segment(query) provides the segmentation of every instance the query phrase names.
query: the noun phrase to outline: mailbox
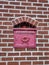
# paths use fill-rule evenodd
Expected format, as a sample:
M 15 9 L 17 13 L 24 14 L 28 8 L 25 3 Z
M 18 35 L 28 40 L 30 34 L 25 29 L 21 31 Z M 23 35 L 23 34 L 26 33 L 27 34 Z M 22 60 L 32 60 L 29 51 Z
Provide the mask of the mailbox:
M 32 48 L 36 47 L 36 27 L 31 24 L 27 22 L 23 22 L 21 23 L 20 23 L 14 26 L 14 30 L 13 28 L 14 34 L 14 47 L 19 48 Z

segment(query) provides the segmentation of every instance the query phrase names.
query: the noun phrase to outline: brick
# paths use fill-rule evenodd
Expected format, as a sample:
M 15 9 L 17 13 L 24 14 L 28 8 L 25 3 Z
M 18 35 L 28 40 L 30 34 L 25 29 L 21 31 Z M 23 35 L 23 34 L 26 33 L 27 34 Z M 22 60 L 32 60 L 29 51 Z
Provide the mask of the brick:
M 29 52 L 23 52 L 19 54 L 22 56 L 28 56 L 32 54 Z
M 2 61 L 12 61 L 14 59 L 11 57 L 4 57 L 3 56 Z
M 0 38 L 7 38 L 7 35 L 1 35 L 0 33 Z
M 8 43 L 8 46 L 13 46 L 13 43 Z
M 31 11 L 21 11 L 21 13 L 26 13 L 31 14 Z
M 49 27 L 43 27 L 42 30 L 49 30 Z
M 28 18 L 27 21 L 28 22 L 32 21 L 32 19 L 30 18 Z M 24 21 L 26 21 L 25 18 Z
M 49 14 L 48 17 L 49 19 Z
M 38 7 L 38 10 L 47 10 L 47 8 L 42 7 Z
M 15 14 L 16 17 L 23 16 L 25 15 L 23 14 Z
M 2 25 L 2 22 L 0 22 L 0 25 Z
M 8 9 L 0 9 L 0 12 L 8 12 Z
M 0 29 L 0 34 L 2 32 Z
M 43 44 L 36 44 L 37 47 L 43 47 Z
M 2 13 L 0 13 L 0 16 L 2 16 Z
M 26 17 L 22 17 L 22 21 L 26 21 Z
M 49 38 L 49 35 L 44 35 L 44 38 Z
M 45 7 L 49 7 L 49 4 L 44 4 Z
M 45 14 L 49 14 L 49 11 L 45 12 L 43 13 Z
M 49 19 L 44 19 L 44 22 L 49 22 Z
M 2 5 L 0 5 L 0 8 L 2 8 Z
M 10 35 L 7 37 L 12 38 L 14 37 L 14 35 Z
M 0 4 L 8 4 L 8 2 L 4 1 L 0 1 Z
M 25 57 L 15 57 L 14 60 L 25 60 Z
M 42 4 L 38 3 L 33 3 L 33 6 L 42 6 Z
M 7 18 L 2 18 L 1 16 L 0 20 L 5 21 L 9 19 Z
M 31 3 L 22 3 L 22 5 L 27 6 L 31 6 Z
M 43 29 L 41 27 L 37 27 L 38 31 L 39 30 Z
M 9 21 L 13 20 L 15 18 L 9 18 Z
M 43 29 L 41 27 L 37 27 L 38 31 L 39 30 Z
M 25 9 L 25 7 L 23 6 L 16 6 L 16 9 Z
M 10 13 L 20 13 L 20 10 L 9 10 Z
M 39 23 L 38 26 L 47 26 L 47 23 Z
M 20 23 L 19 22 L 19 18 L 15 20 L 16 24 Z M 14 25 L 15 25 L 15 24 L 14 23 Z
M 21 22 L 23 21 L 23 20 L 23 17 L 18 19 L 20 23 Z M 17 20 L 16 23 L 18 22 Z
M 37 38 L 43 38 L 43 35 L 36 35 Z
M 47 43 L 46 42 L 45 47 L 49 47 L 49 44 Z
M 5 43 L 0 43 L 0 47 L 2 47 L 3 45 L 3 47 L 8 45 Z
M 41 52 L 33 52 L 32 55 L 37 56 L 35 55 L 39 56 L 42 56 L 44 54 Z
M 34 26 L 37 26 L 38 25 L 38 21 L 36 20 L 34 24 Z
M 19 56 L 19 53 L 8 53 L 8 56 Z
M 12 23 L 10 22 L 3 22 L 3 25 L 12 25 Z
M 39 57 L 39 60 L 49 60 L 49 57 Z
M 13 26 L 8 26 L 8 29 L 13 31 Z
M 39 51 L 49 51 L 49 48 L 39 48 Z
M 1 26 L 0 24 L 0 29 L 7 29 L 7 26 Z
M 7 0 L 10 1 L 16 1 L 14 0 Z
M 38 39 L 38 42 L 48 42 L 48 40 L 46 39 Z
M 20 2 L 12 2 L 11 0 L 10 4 L 15 5 L 20 5 Z
M 38 18 L 47 18 L 47 15 L 37 15 Z
M 27 51 L 37 51 L 37 48 L 27 48 Z
M 33 25 L 36 27 L 38 25 L 38 21 L 35 21 Z
M 38 31 L 38 34 L 48 34 L 48 31 Z
M 38 20 L 40 23 L 43 22 L 43 19 L 35 19 Z
M 9 30 L 4 30 L 3 33 L 6 34 L 13 34 L 13 31 Z
M 8 65 L 18 65 L 18 62 L 8 62 Z
M 49 64 L 49 61 L 45 61 L 45 64 Z
M 48 0 L 39 0 L 39 2 L 46 3 L 48 3 Z
M 30 2 L 37 2 L 37 0 L 27 0 Z
M 6 62 L 0 62 L 0 65 L 6 65 Z
M 6 5 L 4 5 L 4 8 L 14 8 L 14 6 Z
M 0 56 L 6 56 L 6 53 L 0 52 Z
M 42 14 L 42 11 L 34 11 L 31 13 L 36 14 Z
M 36 10 L 36 7 L 27 7 L 28 10 Z
M 49 52 L 45 52 L 45 55 L 48 56 L 49 56 Z
M 37 57 L 27 57 L 27 60 L 37 60 Z
M 13 42 L 15 40 L 11 39 L 2 39 L 2 42 Z
M 15 51 L 25 51 L 25 48 L 21 49 L 23 48 L 15 48 Z
M 28 14 L 27 16 L 32 17 L 36 17 L 36 15 L 32 15 Z
M 14 26 L 18 24 L 19 22 L 16 18 L 15 21 L 12 21 L 13 27 L 14 29 Z
M 8 17 L 13 17 L 13 14 L 3 14 L 3 16 Z
M 31 62 L 21 62 L 20 65 L 31 65 Z
M 25 0 L 16 0 L 19 1 L 27 1 Z
M 13 48 L 2 48 L 2 51 L 13 51 Z
M 39 64 L 43 65 L 43 61 L 33 61 L 33 65 L 41 65 Z
M 0 41 L 1 43 L 1 38 Z

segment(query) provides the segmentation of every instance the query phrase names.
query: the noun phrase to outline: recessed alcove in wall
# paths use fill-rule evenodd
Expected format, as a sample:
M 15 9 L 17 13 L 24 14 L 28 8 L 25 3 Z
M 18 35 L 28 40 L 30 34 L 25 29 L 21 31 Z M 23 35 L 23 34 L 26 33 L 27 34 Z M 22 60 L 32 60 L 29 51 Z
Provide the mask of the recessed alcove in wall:
M 14 28 L 35 28 L 37 27 L 33 25 L 28 22 L 22 22 L 16 25 L 14 25 Z
M 36 34 L 37 26 L 36 28 L 38 21 L 32 19 L 28 17 L 22 17 L 17 19 L 16 19 L 12 22 L 13 24 L 14 37 L 14 47 L 19 48 L 30 48 L 33 47 L 31 48 L 36 47 Z
M 30 17 L 28 17 L 22 16 L 24 17 L 15 18 L 12 22 L 13 27 L 15 28 L 16 27 L 17 28 L 18 26 L 18 28 L 26 25 L 26 27 L 33 27 L 31 28 L 37 27 L 38 23 L 38 21 Z

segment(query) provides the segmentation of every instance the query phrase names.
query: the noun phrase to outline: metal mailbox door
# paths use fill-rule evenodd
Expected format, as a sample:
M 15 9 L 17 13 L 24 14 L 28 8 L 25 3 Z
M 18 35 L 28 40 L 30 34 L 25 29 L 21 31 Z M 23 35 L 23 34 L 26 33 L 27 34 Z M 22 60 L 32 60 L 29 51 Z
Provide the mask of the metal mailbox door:
M 14 47 L 19 48 L 31 48 L 36 47 L 36 29 L 34 28 L 14 28 Z

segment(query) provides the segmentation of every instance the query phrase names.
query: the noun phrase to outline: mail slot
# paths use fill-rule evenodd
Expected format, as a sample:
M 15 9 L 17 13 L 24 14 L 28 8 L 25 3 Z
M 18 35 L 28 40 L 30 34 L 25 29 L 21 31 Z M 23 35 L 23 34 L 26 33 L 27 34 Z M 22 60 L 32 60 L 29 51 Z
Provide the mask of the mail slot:
M 14 31 L 14 47 L 16 47 L 16 48 L 33 48 L 36 47 L 36 27 L 31 25 L 30 23 L 27 23 L 27 24 L 24 22 L 20 24 L 17 25 L 15 25 L 15 27 L 13 28 L 13 31 Z M 24 25 L 23 23 L 25 23 Z M 23 25 L 22 24 L 23 24 Z

